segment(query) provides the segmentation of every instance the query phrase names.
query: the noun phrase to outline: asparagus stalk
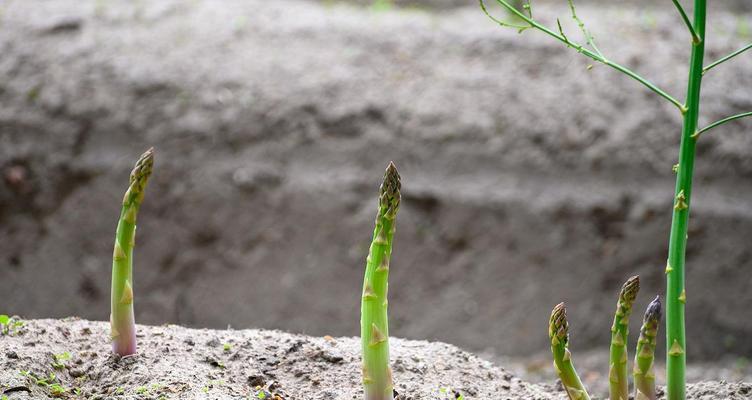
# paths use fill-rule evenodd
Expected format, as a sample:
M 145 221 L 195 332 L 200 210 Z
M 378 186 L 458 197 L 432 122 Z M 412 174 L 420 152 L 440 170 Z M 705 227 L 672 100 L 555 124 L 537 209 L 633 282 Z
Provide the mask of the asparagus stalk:
M 627 350 L 626 346 L 628 337 L 628 322 L 631 312 L 633 303 L 639 290 L 639 276 L 633 276 L 626 281 L 621 290 L 618 301 L 616 311 L 612 328 L 611 327 L 612 336 L 610 348 L 610 368 L 609 372 L 610 394 L 610 400 L 629 400 L 629 387 L 627 375 Z
M 659 322 L 661 318 L 661 309 L 660 296 L 657 296 L 649 305 L 645 313 L 639 339 L 637 345 L 633 371 L 635 387 L 634 400 L 656 400 L 654 365 L 654 354 L 656 346 L 656 339 Z
M 570 400 L 590 400 L 590 397 L 576 372 L 571 359 L 571 354 L 568 348 L 569 337 L 568 332 L 568 323 L 566 317 L 566 311 L 564 303 L 559 303 L 552 311 L 549 324 L 549 337 L 551 341 L 551 348 L 554 360 L 554 367 L 567 393 Z
M 361 303 L 361 333 L 363 358 L 362 371 L 366 400 L 393 400 L 393 391 L 392 372 L 389 366 L 388 323 L 387 308 L 388 304 L 387 297 L 389 264 L 395 227 L 395 221 L 400 202 L 400 177 L 394 164 L 390 162 L 385 172 L 383 182 L 380 188 L 379 205 L 372 241 L 367 259 Z
M 135 243 L 136 217 L 144 196 L 145 189 L 153 167 L 153 148 L 149 148 L 138 160 L 130 175 L 130 184 L 124 196 L 116 233 L 113 256 L 111 299 L 111 336 L 113 344 L 113 352 L 122 356 L 136 354 L 135 322 L 133 304 L 133 281 L 132 266 L 133 250 Z
M 707 0 L 694 0 L 692 27 L 698 40 L 693 40 L 691 50 L 686 99 L 686 110 L 683 114 L 683 127 L 681 136 L 675 190 L 675 202 L 673 207 L 668 256 L 666 296 L 666 343 L 667 347 L 666 364 L 666 400 L 684 400 L 686 396 L 686 379 L 685 374 L 686 360 L 685 313 L 685 269 L 688 225 L 692 198 L 692 183 L 697 140 L 698 124 L 704 57 Z

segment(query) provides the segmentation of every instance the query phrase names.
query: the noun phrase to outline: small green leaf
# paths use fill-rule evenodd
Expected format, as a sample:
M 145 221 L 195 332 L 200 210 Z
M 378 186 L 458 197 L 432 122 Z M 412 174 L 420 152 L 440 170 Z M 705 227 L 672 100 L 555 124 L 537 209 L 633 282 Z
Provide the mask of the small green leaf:
M 8 324 L 10 320 L 9 316 L 4 314 L 0 314 L 0 325 L 8 325 Z
M 371 5 L 371 10 L 375 12 L 383 12 L 388 11 L 393 7 L 393 3 L 392 0 L 374 0 L 374 1 Z
M 60 397 L 65 394 L 68 390 L 68 389 L 61 385 L 57 383 L 50 385 L 49 388 L 50 394 L 54 397 Z

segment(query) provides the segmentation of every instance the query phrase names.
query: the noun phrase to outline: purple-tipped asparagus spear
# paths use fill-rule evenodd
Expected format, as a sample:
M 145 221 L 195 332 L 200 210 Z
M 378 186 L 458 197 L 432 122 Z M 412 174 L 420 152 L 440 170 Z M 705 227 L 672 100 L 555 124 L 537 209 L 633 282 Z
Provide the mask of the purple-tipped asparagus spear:
M 654 354 L 656 346 L 656 338 L 659 324 L 661 317 L 661 307 L 660 296 L 657 296 L 649 305 L 644 316 L 643 323 L 637 345 L 633 371 L 635 387 L 634 400 L 656 400 L 656 396 L 654 366 Z

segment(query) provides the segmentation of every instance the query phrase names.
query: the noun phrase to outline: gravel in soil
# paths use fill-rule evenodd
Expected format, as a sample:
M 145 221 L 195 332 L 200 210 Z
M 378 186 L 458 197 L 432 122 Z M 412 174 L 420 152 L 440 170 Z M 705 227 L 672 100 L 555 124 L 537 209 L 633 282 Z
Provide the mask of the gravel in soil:
M 0 337 L 0 389 L 10 400 L 62 398 L 111 399 L 361 399 L 359 340 L 355 338 L 312 337 L 278 331 L 189 329 L 173 325 L 138 327 L 139 350 L 138 355 L 120 358 L 111 354 L 106 323 L 70 318 L 61 320 L 32 320 Z M 466 399 L 566 399 L 565 395 L 557 385 L 539 385 L 527 383 L 506 370 L 454 346 L 443 343 L 392 339 L 392 362 L 398 396 L 400 400 L 423 399 L 454 399 L 461 395 Z M 690 386 L 690 399 L 745 399 L 752 395 L 752 385 L 743 383 L 705 382 Z

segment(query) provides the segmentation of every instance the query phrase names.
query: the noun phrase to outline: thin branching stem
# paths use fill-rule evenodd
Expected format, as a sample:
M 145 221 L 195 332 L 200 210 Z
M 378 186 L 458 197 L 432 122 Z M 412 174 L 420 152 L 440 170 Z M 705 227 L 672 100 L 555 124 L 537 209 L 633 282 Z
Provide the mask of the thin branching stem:
M 672 0 L 677 9 L 680 14 L 683 21 L 687 27 L 692 37 L 693 43 L 698 43 L 702 40 L 694 28 L 687 15 L 685 11 L 681 5 L 678 0 Z
M 528 13 L 531 19 L 535 17 L 533 17 L 532 6 L 529 0 L 527 0 L 527 1 L 523 7 Z
M 752 43 L 747 45 L 728 55 L 714 62 L 703 68 L 702 73 L 704 74 L 711 69 L 724 62 L 752 48 Z
M 601 58 L 605 58 L 595 43 L 593 36 L 585 26 L 584 22 L 577 16 L 573 0 L 568 0 L 572 18 L 577 24 L 582 31 L 588 45 L 590 45 Z M 560 28 L 560 32 L 562 31 Z
M 752 112 L 746 112 L 730 116 L 714 122 L 699 130 L 691 137 L 695 138 L 699 137 L 703 133 L 718 126 L 731 121 L 746 117 L 752 116 Z
M 484 0 L 480 0 L 480 5 L 482 10 L 486 15 L 489 18 L 496 23 L 503 27 L 507 27 L 516 29 L 520 32 L 524 31 L 524 30 L 532 28 L 532 26 L 526 26 L 514 24 L 502 21 L 492 16 L 488 11 L 483 1 Z
M 682 113 L 686 113 L 686 107 L 678 100 L 643 77 L 628 68 L 617 63 L 609 60 L 597 51 L 590 50 L 579 43 L 571 40 L 562 33 L 557 33 L 524 14 L 512 6 L 505 0 L 496 0 L 499 4 L 530 25 L 526 26 L 511 24 L 499 20 L 490 15 L 485 7 L 484 0 L 479 0 L 480 5 L 485 14 L 495 22 L 502 26 L 515 28 L 521 31 L 532 28 L 536 29 L 556 39 L 587 57 L 617 70 L 623 73 L 637 81 L 649 89 L 670 102 L 678 108 Z

